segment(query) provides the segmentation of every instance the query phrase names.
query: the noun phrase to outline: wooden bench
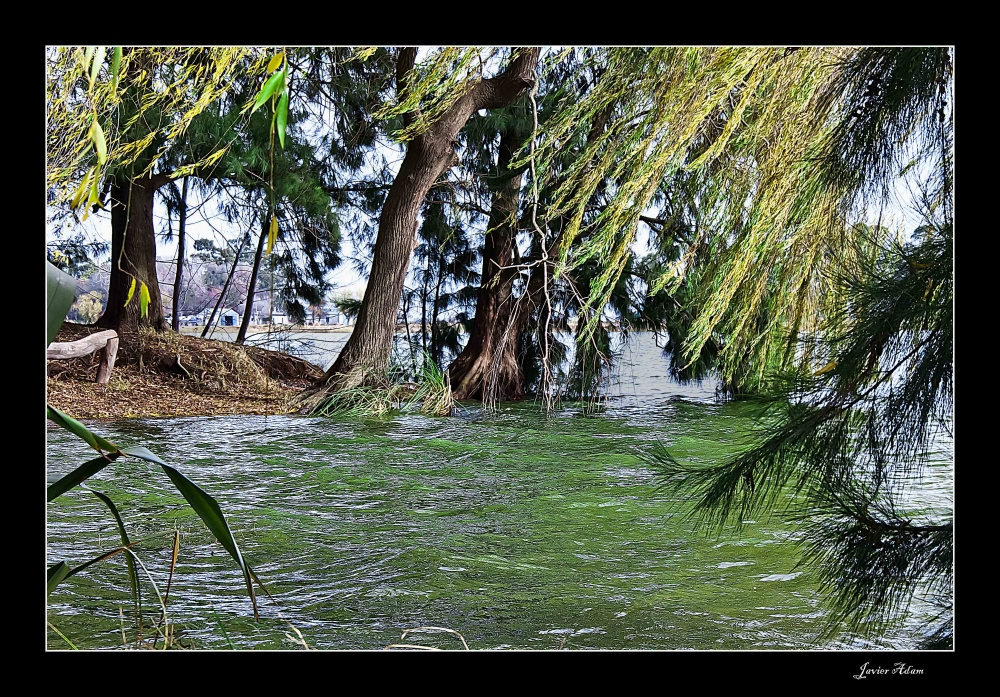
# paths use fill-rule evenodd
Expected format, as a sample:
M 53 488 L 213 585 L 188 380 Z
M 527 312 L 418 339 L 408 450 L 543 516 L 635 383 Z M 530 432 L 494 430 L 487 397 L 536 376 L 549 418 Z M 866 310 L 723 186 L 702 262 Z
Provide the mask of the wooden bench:
M 47 360 L 62 360 L 87 356 L 98 350 L 102 351 L 96 380 L 97 384 L 107 384 L 115 362 L 119 341 L 117 333 L 113 330 L 104 330 L 72 342 L 54 342 L 48 346 L 47 355 Z

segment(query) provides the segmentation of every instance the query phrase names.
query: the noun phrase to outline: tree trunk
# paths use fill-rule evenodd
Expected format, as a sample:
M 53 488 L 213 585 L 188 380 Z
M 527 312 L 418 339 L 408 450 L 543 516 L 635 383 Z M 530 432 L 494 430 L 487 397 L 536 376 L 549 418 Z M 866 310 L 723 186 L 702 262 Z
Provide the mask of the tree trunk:
M 157 331 L 164 331 L 168 328 L 165 321 L 156 270 L 156 248 L 153 221 L 153 201 L 156 188 L 166 180 L 161 175 L 122 182 L 114 182 L 111 187 L 112 259 L 107 307 L 96 323 L 98 327 L 117 330 L 150 327 Z M 149 294 L 147 317 L 141 317 L 140 290 L 142 281 L 146 284 Z M 133 296 L 126 307 L 126 301 L 133 279 L 137 282 Z
M 421 296 L 421 343 L 423 352 L 422 359 L 422 365 L 425 360 L 428 352 L 427 317 L 427 300 L 429 296 L 429 278 L 430 262 L 428 258 L 425 262 L 425 266 Z
M 409 324 L 409 315 L 410 305 L 412 301 L 412 293 L 408 293 L 404 292 L 402 299 L 402 312 L 407 340 L 407 345 L 411 358 L 411 364 L 415 375 L 417 368 L 413 344 Z
M 524 375 L 517 357 L 518 335 L 521 323 L 512 294 L 516 272 L 509 268 L 513 263 L 516 244 L 518 201 L 523 174 L 510 175 L 509 162 L 528 134 L 512 129 L 501 133 L 497 169 L 502 182 L 493 195 L 487 232 L 482 253 L 483 265 L 475 315 L 475 324 L 465 347 L 448 369 L 455 399 L 478 399 L 488 403 L 524 399 Z
M 453 142 L 472 114 L 480 109 L 499 108 L 510 103 L 533 85 L 540 48 L 521 49 L 501 75 L 478 83 L 457 100 L 429 129 L 409 142 L 404 159 L 389 191 L 381 213 L 370 276 L 355 328 L 341 352 L 318 386 L 300 395 L 300 403 L 308 410 L 315 401 L 309 398 L 318 391 L 333 391 L 384 380 L 390 357 L 400 297 L 416 238 L 418 212 L 427 192 L 443 172 L 458 162 Z M 397 91 L 404 91 L 406 77 L 412 70 L 416 56 L 416 47 L 401 50 L 397 65 Z
M 432 307 L 431 324 L 431 358 L 436 365 L 441 366 L 441 360 L 442 348 L 440 345 L 440 337 L 438 324 L 438 320 L 440 309 L 439 305 L 440 293 L 442 283 L 446 269 L 445 263 L 446 259 L 443 250 L 438 250 L 438 263 L 436 285 Z
M 262 229 L 255 255 L 255 257 L 247 292 L 246 304 L 241 324 L 235 343 L 241 345 L 245 342 L 246 334 L 253 308 L 256 284 L 258 276 L 260 263 L 262 258 L 265 241 L 268 235 L 268 217 L 266 213 L 262 215 Z
M 326 376 L 343 375 L 346 381 L 345 386 L 355 386 L 370 380 L 379 380 L 387 367 L 395 328 L 399 300 L 416 237 L 417 215 L 424 196 L 446 167 L 452 163 L 455 155 L 449 140 L 436 143 L 425 134 L 409 144 L 406 156 L 382 210 L 369 281 L 353 333 Z
M 513 296 L 514 281 L 521 275 L 515 270 L 502 268 L 516 263 L 517 205 L 522 175 L 518 174 L 505 183 L 494 195 L 491 205 L 489 228 L 483 251 L 484 266 L 477 304 L 475 326 L 464 349 L 449 368 L 455 399 L 480 399 L 486 404 L 523 399 L 525 395 L 524 374 L 517 354 L 519 339 L 536 307 L 540 309 L 537 330 L 539 345 L 545 341 L 547 310 L 541 301 L 546 276 L 538 268 L 532 269 L 523 293 L 518 299 Z M 498 160 L 498 171 L 502 177 L 508 170 L 512 155 L 528 136 L 527 132 L 516 133 L 512 130 L 502 132 Z M 605 129 L 613 107 L 612 103 L 596 115 L 588 133 L 587 144 L 593 143 Z M 548 243 L 547 257 L 554 260 L 562 239 L 561 234 Z M 536 263 L 541 260 L 540 252 L 526 261 Z
M 179 211 L 178 248 L 177 266 L 173 291 L 171 327 L 175 332 L 179 332 L 179 322 L 181 290 L 185 248 L 185 237 L 187 210 L 186 205 L 188 186 L 188 177 L 184 177 L 182 187 Z

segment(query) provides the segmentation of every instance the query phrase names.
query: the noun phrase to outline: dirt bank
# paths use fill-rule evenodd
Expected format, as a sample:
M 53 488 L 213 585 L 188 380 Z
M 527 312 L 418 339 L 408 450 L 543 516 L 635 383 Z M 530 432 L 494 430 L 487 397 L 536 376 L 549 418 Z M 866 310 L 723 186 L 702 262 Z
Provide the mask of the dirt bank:
M 280 414 L 289 412 L 288 399 L 323 375 L 320 367 L 289 355 L 256 347 L 241 347 L 226 341 L 210 340 L 167 332 L 161 334 L 141 331 L 122 333 L 115 366 L 108 384 L 99 386 L 95 381 L 99 354 L 81 358 L 48 362 L 47 396 L 48 404 L 74 417 L 83 419 L 221 415 L 228 414 Z M 65 323 L 55 341 L 73 341 L 99 330 L 85 325 Z

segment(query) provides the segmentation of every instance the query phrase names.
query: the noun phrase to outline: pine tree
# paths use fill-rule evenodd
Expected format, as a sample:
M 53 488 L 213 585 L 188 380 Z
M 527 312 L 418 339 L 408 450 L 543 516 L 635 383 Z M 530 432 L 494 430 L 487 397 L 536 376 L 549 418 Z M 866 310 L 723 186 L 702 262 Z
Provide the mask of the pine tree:
M 952 125 L 948 99 L 951 89 L 951 52 L 947 49 L 870 49 L 859 50 L 842 63 L 826 97 L 837 104 L 835 123 L 826 130 L 813 165 L 819 182 L 847 193 L 842 200 L 848 213 L 885 199 L 901 169 L 926 171 L 918 204 L 924 223 L 901 240 L 882 227 L 858 223 L 844 230 L 836 243 L 824 248 L 823 310 L 785 339 L 797 360 L 788 367 L 768 371 L 757 394 L 764 410 L 754 445 L 728 461 L 705 467 L 677 462 L 664 447 L 653 455 L 670 488 L 696 502 L 692 511 L 718 527 L 774 511 L 800 522 L 805 548 L 803 563 L 812 566 L 830 599 L 827 634 L 878 635 L 905 615 L 914 597 L 921 597 L 940 609 L 922 647 L 948 648 L 952 640 L 953 523 L 950 510 L 920 510 L 912 499 L 937 452 L 948 449 L 953 423 L 953 286 Z

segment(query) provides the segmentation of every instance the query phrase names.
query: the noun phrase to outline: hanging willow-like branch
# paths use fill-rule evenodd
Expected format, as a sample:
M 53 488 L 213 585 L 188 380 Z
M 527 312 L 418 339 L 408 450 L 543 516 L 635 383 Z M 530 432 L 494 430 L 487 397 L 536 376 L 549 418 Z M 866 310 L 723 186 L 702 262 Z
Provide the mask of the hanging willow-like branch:
M 594 308 L 604 307 L 630 256 L 639 222 L 664 179 L 680 172 L 702 172 L 706 186 L 698 193 L 705 233 L 653 284 L 651 291 L 676 289 L 690 271 L 696 245 L 708 245 L 710 263 L 699 276 L 699 303 L 682 359 L 690 364 L 716 333 L 727 339 L 719 357 L 725 378 L 750 368 L 757 382 L 778 357 L 788 356 L 787 339 L 823 315 L 827 294 L 822 272 L 832 250 L 843 250 L 848 218 L 860 200 L 869 205 L 885 199 L 886 185 L 906 164 L 906 157 L 930 157 L 934 150 L 919 145 L 938 142 L 935 118 L 951 75 L 948 49 L 750 48 L 609 48 L 588 58 L 592 64 L 600 63 L 600 76 L 582 100 L 563 103 L 546 123 L 536 154 L 537 171 L 548 174 L 565 144 L 580 139 L 600 112 L 612 109 L 610 124 L 555 181 L 546 182 L 556 192 L 546 215 L 568 219 L 559 249 L 558 275 L 595 257 L 603 262 L 603 272 L 593 278 L 589 297 Z M 587 204 L 602 181 L 612 181 L 608 204 L 592 222 L 584 224 Z M 586 331 L 592 331 L 601 312 L 594 312 Z

